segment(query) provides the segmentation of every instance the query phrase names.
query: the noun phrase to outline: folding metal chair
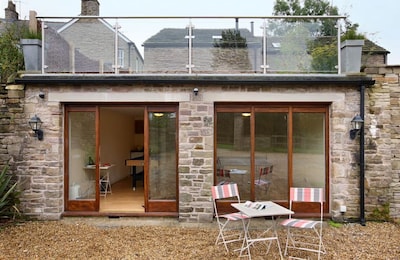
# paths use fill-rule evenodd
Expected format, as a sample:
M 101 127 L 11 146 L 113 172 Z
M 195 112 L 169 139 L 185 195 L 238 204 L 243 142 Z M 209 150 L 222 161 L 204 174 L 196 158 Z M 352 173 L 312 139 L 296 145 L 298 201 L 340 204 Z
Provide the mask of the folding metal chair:
M 244 220 L 250 217 L 239 212 L 232 213 L 226 214 L 218 214 L 217 201 L 223 199 L 234 198 L 236 203 L 240 203 L 240 198 L 238 190 L 238 187 L 236 183 L 227 184 L 212 186 L 212 195 L 215 214 L 219 229 L 219 233 L 216 240 L 215 245 L 223 243 L 227 252 L 229 251 L 226 244 L 238 241 L 243 241 L 244 237 L 245 224 Z M 237 221 L 241 220 L 243 226 L 240 227 L 230 224 L 233 221 Z
M 319 219 L 317 220 L 296 219 L 289 216 L 290 217 L 279 224 L 287 228 L 287 237 L 284 255 L 288 256 L 288 249 L 300 250 L 318 253 L 318 259 L 320 259 L 321 254 L 325 254 L 326 252 L 322 239 L 323 216 L 323 212 L 324 190 L 321 188 L 292 188 L 290 190 L 290 197 L 289 206 L 292 211 L 293 202 L 311 202 L 320 204 L 320 210 Z
M 260 167 L 259 172 L 259 177 L 255 182 L 256 187 L 258 187 L 265 191 L 267 193 L 269 189 L 271 183 L 269 180 L 263 179 L 263 177 L 266 178 L 268 174 L 272 173 L 273 165 L 265 167 Z
M 101 173 L 99 182 L 100 188 L 100 195 L 106 197 L 107 195 L 107 193 L 109 193 L 111 194 L 112 192 L 110 179 L 108 171 L 105 173 Z

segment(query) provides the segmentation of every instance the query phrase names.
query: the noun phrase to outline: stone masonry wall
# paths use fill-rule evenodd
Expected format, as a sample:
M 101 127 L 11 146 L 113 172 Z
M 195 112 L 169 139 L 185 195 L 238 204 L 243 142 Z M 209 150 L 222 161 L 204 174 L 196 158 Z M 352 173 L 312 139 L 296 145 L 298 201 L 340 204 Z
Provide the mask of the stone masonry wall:
M 348 88 L 341 86 L 328 86 L 321 88 L 317 86 L 277 87 L 249 86 L 207 86 L 196 96 L 192 94 L 190 100 L 179 101 L 179 220 L 185 222 L 208 222 L 212 220 L 212 208 L 210 188 L 213 183 L 214 139 L 214 102 L 203 98 L 203 94 L 220 93 L 227 95 L 238 95 L 238 93 L 260 93 L 260 95 L 283 92 L 299 95 L 310 93 L 318 93 L 322 95 L 337 93 L 339 98 L 332 102 L 330 109 L 330 175 L 331 212 L 333 216 L 339 215 L 339 205 L 347 205 L 347 217 L 357 218 L 359 214 L 359 139 L 349 140 L 350 119 L 359 111 L 359 92 L 356 86 Z M 10 159 L 11 171 L 17 174 L 22 191 L 22 209 L 25 214 L 43 219 L 59 219 L 64 209 L 63 187 L 64 183 L 63 160 L 63 109 L 60 103 L 47 101 L 48 92 L 59 93 L 67 93 L 73 91 L 92 91 L 101 93 L 110 90 L 110 86 L 27 86 L 11 85 L 1 91 L 0 136 L 0 164 L 4 165 Z M 366 142 L 365 151 L 365 202 L 367 219 L 374 209 L 381 209 L 385 203 L 390 203 L 390 215 L 395 218 L 400 218 L 400 127 L 400 92 L 399 83 L 400 67 L 385 67 L 367 68 L 368 73 L 376 80 L 376 84 L 366 90 L 365 137 Z M 194 85 L 166 85 L 164 86 L 135 86 L 135 91 L 178 93 L 192 93 Z M 27 122 L 35 113 L 42 119 L 45 141 L 40 141 L 34 138 Z M 125 93 L 133 90 L 131 86 L 113 86 L 111 91 Z M 45 92 L 45 98 L 41 99 L 38 95 L 39 91 Z
M 213 184 L 213 163 L 214 159 L 213 146 L 214 141 L 213 134 L 214 123 L 213 118 L 214 108 L 213 103 L 206 103 L 201 101 L 203 95 L 198 93 L 198 96 L 192 95 L 193 102 L 180 103 L 179 120 L 179 179 L 179 220 L 186 222 L 211 222 L 213 219 L 213 207 L 211 201 L 211 187 Z
M 9 173 L 15 175 L 19 184 L 18 188 L 22 191 L 21 198 L 21 210 L 26 216 L 37 217 L 43 219 L 59 219 L 61 213 L 63 209 L 63 183 L 61 161 L 62 152 L 61 139 L 62 134 L 60 121 L 62 117 L 59 105 L 52 106 L 52 104 L 46 103 L 39 97 L 37 91 L 33 92 L 28 91 L 21 85 L 9 85 L 5 88 L 8 96 L 2 95 L 1 126 L 0 142 L 1 147 L 0 164 L 3 168 L 7 163 L 10 167 Z M 37 113 L 40 116 L 45 128 L 49 130 L 45 132 L 46 142 L 40 141 L 33 137 L 33 133 L 28 124 L 28 120 Z M 52 130 L 56 138 L 51 137 Z M 52 123 L 56 123 L 56 127 L 52 127 Z
M 366 153 L 365 159 L 366 165 L 366 196 L 365 203 L 367 212 L 370 213 L 375 209 L 382 210 L 385 204 L 389 204 L 390 212 L 390 217 L 400 219 L 400 84 L 399 80 L 400 74 L 400 66 L 380 66 L 367 68 L 365 72 L 370 75 L 377 81 L 373 88 L 368 89 L 368 103 L 366 103 L 365 128 L 366 126 L 366 145 L 365 149 Z

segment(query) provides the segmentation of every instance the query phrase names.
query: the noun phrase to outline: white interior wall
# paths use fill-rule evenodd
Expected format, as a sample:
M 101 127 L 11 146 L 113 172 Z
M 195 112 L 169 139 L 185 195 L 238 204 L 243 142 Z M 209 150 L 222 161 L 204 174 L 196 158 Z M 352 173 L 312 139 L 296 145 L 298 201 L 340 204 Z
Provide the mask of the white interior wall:
M 135 118 L 127 114 L 119 113 L 113 110 L 101 109 L 100 116 L 100 141 L 101 145 L 100 150 L 100 159 L 102 164 L 107 163 L 115 164 L 110 170 L 110 180 L 112 184 L 130 175 L 130 167 L 125 166 L 125 160 L 130 158 L 130 152 L 133 146 L 135 148 L 135 141 L 134 122 Z

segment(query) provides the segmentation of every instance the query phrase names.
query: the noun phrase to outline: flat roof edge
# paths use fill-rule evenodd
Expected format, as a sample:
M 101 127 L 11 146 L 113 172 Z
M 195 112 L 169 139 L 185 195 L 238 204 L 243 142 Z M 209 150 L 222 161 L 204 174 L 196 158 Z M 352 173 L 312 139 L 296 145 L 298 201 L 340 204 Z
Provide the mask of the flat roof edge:
M 274 74 L 24 74 L 19 78 L 15 79 L 17 84 L 96 84 L 100 83 L 113 84 L 129 84 L 136 83 L 161 84 L 165 83 L 184 84 L 253 84 L 276 85 L 282 85 L 321 84 L 360 85 L 370 86 L 376 83 L 371 77 L 364 74 L 353 74 L 349 75 L 327 74 Z

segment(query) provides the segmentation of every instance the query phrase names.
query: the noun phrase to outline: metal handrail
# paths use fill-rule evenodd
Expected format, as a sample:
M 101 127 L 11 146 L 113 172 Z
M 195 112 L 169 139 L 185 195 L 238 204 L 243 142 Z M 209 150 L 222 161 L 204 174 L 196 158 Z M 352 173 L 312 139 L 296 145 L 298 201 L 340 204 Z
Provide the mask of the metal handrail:
M 189 19 L 190 22 L 188 26 L 188 34 L 186 37 L 188 40 L 188 61 L 186 67 L 190 75 L 192 73 L 192 69 L 195 65 L 193 64 L 192 49 L 193 29 L 194 27 L 191 21 L 193 19 L 235 19 L 237 23 L 239 19 L 262 19 L 264 20 L 262 28 L 263 32 L 262 58 L 262 62 L 261 66 L 263 74 L 266 74 L 268 69 L 267 58 L 267 48 L 266 44 L 267 40 L 267 36 L 266 29 L 267 29 L 266 20 L 287 19 L 303 19 L 301 20 L 316 19 L 320 20 L 329 19 L 335 19 L 337 24 L 337 38 L 338 36 L 337 47 L 338 58 L 337 69 L 339 75 L 341 73 L 340 36 L 340 20 L 346 18 L 346 16 L 336 15 L 330 15 L 318 16 L 314 15 L 308 16 L 301 16 L 297 15 L 293 16 L 280 15 L 276 16 L 38 16 L 37 19 L 41 20 L 42 26 L 42 46 L 45 46 L 45 30 L 46 26 L 45 24 L 46 20 L 61 19 L 116 19 L 115 30 L 115 41 L 114 66 L 113 64 L 115 74 L 119 74 L 118 61 L 118 35 L 119 31 L 118 20 L 121 19 Z M 42 74 L 45 74 L 46 65 L 45 64 L 45 59 L 44 48 L 42 48 Z

